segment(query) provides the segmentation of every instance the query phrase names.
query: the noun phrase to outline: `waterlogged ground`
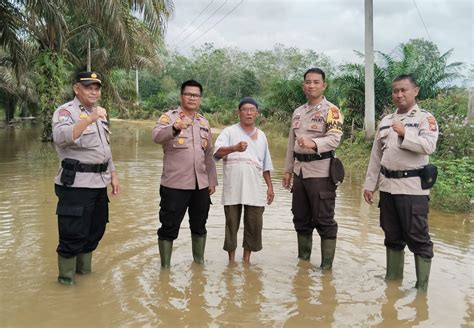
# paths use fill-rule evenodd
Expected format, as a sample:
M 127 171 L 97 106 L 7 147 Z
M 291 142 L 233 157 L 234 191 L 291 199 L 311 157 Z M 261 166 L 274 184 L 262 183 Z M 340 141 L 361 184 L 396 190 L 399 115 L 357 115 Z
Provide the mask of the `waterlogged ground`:
M 276 170 L 273 174 L 276 195 L 274 204 L 266 208 L 264 218 L 263 251 L 252 254 L 250 267 L 242 265 L 239 247 L 237 265 L 228 265 L 226 253 L 222 250 L 224 230 L 223 208 L 219 205 L 221 188 L 217 188 L 209 216 L 205 266 L 193 265 L 187 218 L 183 223 L 179 238 L 174 242 L 171 271 L 160 271 L 156 232 L 158 221 L 158 189 L 162 164 L 162 149 L 150 140 L 152 124 L 113 122 L 113 152 L 123 191 L 121 195 L 111 199 L 111 215 L 106 234 L 93 258 L 93 274 L 79 277 L 75 286 L 67 288 L 56 283 L 57 267 L 57 231 L 53 182 L 58 166 L 52 146 L 39 142 L 39 128 L 21 128 L 0 131 L 0 327 L 251 327 L 473 327 L 474 314 L 472 214 L 450 214 L 432 210 L 430 214 L 430 229 L 435 248 L 429 291 L 427 297 L 418 297 L 414 289 L 415 277 L 413 256 L 408 251 L 405 260 L 405 277 L 402 283 L 387 284 L 383 279 L 385 267 L 385 252 L 382 232 L 378 224 L 378 209 L 364 204 L 361 195 L 363 169 L 349 173 L 347 179 L 338 191 L 336 218 L 340 226 L 333 272 L 324 274 L 318 268 L 320 261 L 319 237 L 315 236 L 311 263 L 298 263 L 296 256 L 296 236 L 292 226 L 290 206 L 290 194 L 281 188 L 284 149 L 271 149 Z

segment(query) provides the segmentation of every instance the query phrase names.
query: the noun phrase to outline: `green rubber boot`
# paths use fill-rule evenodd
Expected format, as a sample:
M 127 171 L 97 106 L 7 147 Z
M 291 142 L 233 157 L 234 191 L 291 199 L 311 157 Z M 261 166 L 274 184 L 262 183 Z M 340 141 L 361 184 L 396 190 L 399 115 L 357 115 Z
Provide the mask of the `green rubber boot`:
M 298 258 L 305 261 L 309 261 L 311 256 L 312 246 L 312 234 L 305 234 L 297 233 L 298 247 Z
M 164 268 L 170 268 L 170 263 L 172 251 L 173 241 L 159 239 L 158 242 L 160 256 L 161 262 L 161 267 Z
M 336 243 L 336 239 L 322 239 L 321 242 L 321 257 L 322 259 L 320 267 L 323 270 L 331 270 L 332 268 L 333 261 L 335 256 Z
M 76 261 L 76 257 L 66 258 L 58 254 L 58 270 L 59 268 L 58 282 L 64 285 L 73 285 L 75 282 Z
M 204 262 L 204 255 L 206 240 L 206 235 L 201 236 L 193 234 L 192 235 L 192 250 L 194 261 L 195 262 L 199 264 L 203 264 Z
M 386 247 L 386 258 L 387 266 L 385 280 L 403 280 L 404 262 L 404 250 L 396 250 Z
M 415 255 L 415 262 L 417 282 L 416 283 L 415 288 L 417 288 L 419 293 L 426 293 L 427 291 L 430 272 L 431 264 L 432 261 L 431 258 L 427 258 L 417 255 Z
M 87 252 L 89 253 L 82 253 L 78 254 L 77 258 L 76 267 L 76 273 L 85 274 L 91 274 L 91 270 L 92 252 Z

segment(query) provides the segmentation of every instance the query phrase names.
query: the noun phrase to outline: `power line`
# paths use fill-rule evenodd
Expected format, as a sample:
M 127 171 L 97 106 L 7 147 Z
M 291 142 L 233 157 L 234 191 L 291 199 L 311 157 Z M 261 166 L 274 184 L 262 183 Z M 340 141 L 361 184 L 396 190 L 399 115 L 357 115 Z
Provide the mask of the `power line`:
M 203 36 L 222 21 L 240 6 L 241 3 L 242 5 L 243 0 L 241 0 L 237 5 L 232 8 L 229 12 L 213 25 L 197 38 L 192 41 L 185 46 L 186 47 L 193 43 L 199 39 Z
M 185 28 L 182 29 L 180 33 L 176 36 L 172 42 L 172 43 L 178 40 L 181 35 L 199 18 L 210 6 L 214 1 L 215 0 L 211 0 L 211 1 L 191 22 L 187 24 Z
M 417 12 L 420 18 L 426 32 L 429 40 L 432 42 L 433 42 L 431 38 L 429 33 L 422 16 L 417 5 L 415 0 L 413 0 L 413 2 L 415 6 Z
M 178 45 L 187 39 L 192 35 L 203 25 L 208 21 L 209 21 L 210 18 L 214 16 L 216 12 L 220 10 L 220 8 L 222 8 L 228 0 L 226 0 L 209 16 L 208 17 L 208 18 L 198 26 L 187 36 L 183 39 L 177 43 L 176 42 L 176 46 Z

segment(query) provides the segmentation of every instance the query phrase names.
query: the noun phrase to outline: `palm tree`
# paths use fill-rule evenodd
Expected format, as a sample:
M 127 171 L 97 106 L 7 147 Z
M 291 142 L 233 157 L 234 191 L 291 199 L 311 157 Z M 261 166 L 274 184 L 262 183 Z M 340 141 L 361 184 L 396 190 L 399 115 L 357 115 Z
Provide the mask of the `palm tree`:
M 418 100 L 436 97 L 442 90 L 449 87 L 449 83 L 460 76 L 460 70 L 464 64 L 458 62 L 447 64 L 448 58 L 452 53 L 452 49 L 443 54 L 439 53 L 437 46 L 432 42 L 421 39 L 414 39 L 397 47 L 391 54 L 377 52 L 378 57 L 374 68 L 375 78 L 375 104 L 376 116 L 380 117 L 391 109 L 391 82 L 397 76 L 403 74 L 412 74 L 417 81 L 420 88 Z M 349 119 L 353 118 L 357 127 L 362 128 L 364 120 L 364 108 L 365 74 L 363 64 L 348 64 L 341 67 L 341 74 L 335 81 L 343 91 L 349 108 Z M 364 55 L 359 52 L 360 57 Z
M 68 78 L 74 70 L 84 69 L 87 58 L 88 42 L 92 45 L 91 57 L 98 62 L 93 68 L 107 74 L 111 69 L 119 67 L 127 69 L 153 61 L 155 49 L 163 34 L 167 19 L 174 9 L 171 0 L 85 0 L 81 1 L 63 0 L 8 0 L 2 2 L 0 8 L 0 16 L 6 23 L 1 31 L 0 44 L 8 50 L 13 62 L 20 63 L 22 56 L 21 45 L 24 40 L 31 39 L 38 45 L 38 58 L 34 64 L 34 69 L 40 72 L 37 91 L 44 125 L 43 140 L 51 140 L 50 120 L 54 107 L 61 103 L 62 90 L 67 83 Z M 64 74 L 60 79 L 55 74 Z

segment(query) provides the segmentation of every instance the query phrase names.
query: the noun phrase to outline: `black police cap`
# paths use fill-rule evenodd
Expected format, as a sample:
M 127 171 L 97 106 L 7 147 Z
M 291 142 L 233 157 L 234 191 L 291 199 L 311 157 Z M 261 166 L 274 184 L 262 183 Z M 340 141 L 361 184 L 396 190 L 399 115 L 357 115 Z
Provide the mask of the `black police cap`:
M 93 84 L 95 83 L 100 85 L 101 86 L 102 84 L 99 73 L 95 72 L 91 71 L 93 72 L 81 72 L 76 75 L 75 83 L 80 83 L 84 85 L 88 85 Z

